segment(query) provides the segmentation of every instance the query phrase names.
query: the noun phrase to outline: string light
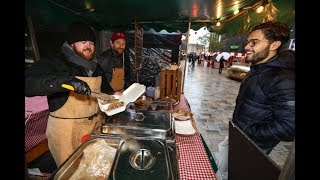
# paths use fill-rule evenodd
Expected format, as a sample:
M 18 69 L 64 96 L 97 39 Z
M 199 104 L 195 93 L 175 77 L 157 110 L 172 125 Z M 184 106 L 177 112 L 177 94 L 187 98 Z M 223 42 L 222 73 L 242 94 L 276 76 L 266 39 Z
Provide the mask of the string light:
M 220 26 L 222 24 L 218 21 L 216 24 L 216 26 Z
M 256 11 L 257 13 L 261 13 L 263 11 L 264 7 L 264 5 L 263 7 L 262 5 L 258 7 Z
M 235 15 L 239 13 L 239 9 L 235 10 L 233 14 Z
M 263 0 L 261 5 L 257 8 L 256 12 L 259 13 L 260 13 L 264 10 L 264 6 L 265 6 L 271 2 L 271 0 Z

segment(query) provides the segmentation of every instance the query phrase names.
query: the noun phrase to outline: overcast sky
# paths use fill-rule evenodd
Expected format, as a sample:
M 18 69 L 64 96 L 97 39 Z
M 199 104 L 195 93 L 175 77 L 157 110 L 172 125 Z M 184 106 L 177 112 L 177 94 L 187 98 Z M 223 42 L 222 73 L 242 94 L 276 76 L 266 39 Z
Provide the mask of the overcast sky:
M 203 27 L 199 29 L 196 34 L 194 33 L 197 31 L 195 31 L 191 29 L 190 30 L 189 42 L 187 43 L 196 44 L 197 42 L 199 43 L 201 42 L 198 42 L 198 37 L 201 37 L 210 32 L 208 30 L 204 30 L 204 27 Z

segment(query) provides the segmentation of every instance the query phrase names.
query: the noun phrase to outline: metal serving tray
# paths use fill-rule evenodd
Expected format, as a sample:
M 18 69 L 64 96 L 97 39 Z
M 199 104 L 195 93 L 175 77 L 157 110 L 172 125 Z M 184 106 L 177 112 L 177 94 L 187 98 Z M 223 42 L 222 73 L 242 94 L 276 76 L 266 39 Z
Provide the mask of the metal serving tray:
M 99 140 L 104 140 L 109 146 L 114 148 L 118 151 L 119 144 L 124 141 L 119 137 L 107 136 L 92 136 L 92 137 L 79 146 L 69 157 L 64 163 L 60 165 L 57 169 L 50 177 L 50 179 L 55 180 L 61 180 L 70 179 L 75 172 L 79 167 L 81 161 L 84 156 L 84 150 L 90 145 L 97 142 Z M 116 154 L 115 153 L 114 158 L 110 164 L 114 164 L 114 160 L 116 156 Z M 109 177 L 112 172 L 110 170 Z
M 77 148 L 65 162 L 50 176 L 49 180 L 61 180 L 70 179 L 78 169 L 81 161 L 84 156 L 84 150 L 90 145 L 100 140 L 103 140 L 110 146 L 117 149 L 116 153 L 110 163 L 111 165 L 110 171 L 105 179 L 145 179 L 178 180 L 179 178 L 179 171 L 176 147 L 175 143 L 168 143 L 164 140 L 144 137 L 119 137 L 101 134 L 99 135 L 91 135 L 91 137 Z M 101 177 L 92 177 L 95 179 Z
M 165 140 L 148 138 L 136 138 L 132 137 L 134 138 L 129 138 L 122 142 L 119 148 L 115 162 L 112 171 L 112 179 L 135 179 L 172 180 L 175 176 L 172 169 L 170 159 L 168 152 L 167 145 Z
M 169 141 L 175 141 L 175 136 L 174 121 L 172 120 L 171 113 L 167 112 L 159 111 L 153 111 L 143 110 L 137 111 L 129 109 L 125 111 L 110 117 L 104 122 L 100 124 L 98 128 L 93 131 L 94 134 L 106 134 L 120 136 L 148 137 L 153 138 L 161 139 L 165 139 Z

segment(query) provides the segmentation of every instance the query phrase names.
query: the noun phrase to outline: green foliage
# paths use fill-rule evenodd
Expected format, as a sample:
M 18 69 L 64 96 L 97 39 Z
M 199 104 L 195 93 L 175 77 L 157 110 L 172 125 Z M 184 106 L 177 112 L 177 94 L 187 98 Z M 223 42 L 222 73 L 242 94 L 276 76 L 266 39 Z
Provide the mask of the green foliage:
M 209 46 L 209 50 L 207 51 L 212 52 L 221 51 L 221 48 L 222 50 L 225 44 L 225 42 L 221 41 L 219 43 L 219 34 L 212 32 L 209 33 L 201 37 L 198 37 L 198 41 L 204 46 Z

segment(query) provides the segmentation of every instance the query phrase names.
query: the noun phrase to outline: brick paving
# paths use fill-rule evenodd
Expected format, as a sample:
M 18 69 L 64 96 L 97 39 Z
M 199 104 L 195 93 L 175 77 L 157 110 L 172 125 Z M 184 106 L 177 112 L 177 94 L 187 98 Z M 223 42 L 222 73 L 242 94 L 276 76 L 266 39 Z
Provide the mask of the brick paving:
M 202 135 L 216 162 L 217 162 L 218 152 L 218 145 L 228 134 L 228 129 L 229 121 L 232 120 L 232 116 L 235 105 L 235 100 L 237 96 L 241 81 L 232 80 L 227 77 L 227 70 L 223 68 L 222 74 L 219 74 L 217 69 L 209 67 L 205 67 L 196 63 L 195 67 L 190 67 L 188 61 L 186 67 L 187 68 L 185 76 L 184 87 L 184 93 L 191 107 L 191 111 L 193 112 L 198 130 Z M 268 156 L 278 165 L 282 167 L 290 150 L 291 142 L 280 142 Z

